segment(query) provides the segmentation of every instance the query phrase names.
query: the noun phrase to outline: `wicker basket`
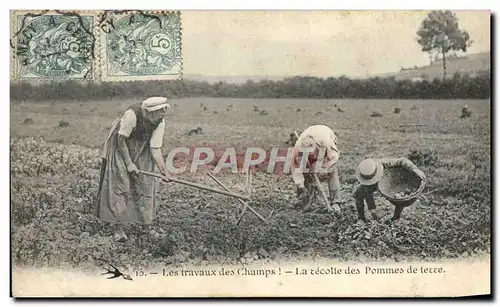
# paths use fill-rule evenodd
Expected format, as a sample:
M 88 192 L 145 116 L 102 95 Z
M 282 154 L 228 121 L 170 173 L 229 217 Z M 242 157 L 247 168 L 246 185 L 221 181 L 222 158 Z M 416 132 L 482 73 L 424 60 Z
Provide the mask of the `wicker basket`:
M 416 198 L 421 194 L 425 186 L 425 181 L 421 180 L 416 174 L 403 168 L 391 168 L 384 171 L 384 174 L 378 184 L 379 191 L 383 196 L 394 204 L 408 205 L 413 203 Z M 403 193 L 408 190 L 412 192 L 409 196 L 395 198 L 395 193 Z

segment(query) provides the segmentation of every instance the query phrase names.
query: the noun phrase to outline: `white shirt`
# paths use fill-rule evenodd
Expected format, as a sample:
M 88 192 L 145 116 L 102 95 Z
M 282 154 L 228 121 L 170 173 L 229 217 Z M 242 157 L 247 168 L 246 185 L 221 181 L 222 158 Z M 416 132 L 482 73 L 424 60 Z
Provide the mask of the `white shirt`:
M 322 148 L 326 148 L 325 162 L 327 167 L 331 166 L 337 162 L 339 158 L 340 154 L 337 145 L 337 137 L 331 128 L 324 125 L 313 125 L 304 130 L 299 137 L 295 145 L 295 149 L 298 150 L 301 148 L 313 147 Z
M 326 150 L 323 162 L 323 166 L 329 170 L 332 185 L 331 188 L 337 191 L 341 189 L 339 178 L 338 169 L 336 164 L 340 155 L 337 145 L 337 137 L 333 131 L 329 127 L 322 125 L 315 125 L 309 127 L 303 131 L 297 140 L 294 147 L 294 159 L 297 163 L 301 163 L 295 159 L 297 159 L 297 155 L 299 150 L 306 147 L 318 149 L 323 148 Z M 292 172 L 292 178 L 294 183 L 302 187 L 304 186 L 304 175 L 300 172 Z

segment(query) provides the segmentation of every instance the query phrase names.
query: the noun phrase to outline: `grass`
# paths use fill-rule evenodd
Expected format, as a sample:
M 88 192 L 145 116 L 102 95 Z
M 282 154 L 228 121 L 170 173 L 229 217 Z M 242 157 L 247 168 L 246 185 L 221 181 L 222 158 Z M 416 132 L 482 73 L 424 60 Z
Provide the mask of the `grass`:
M 120 258 L 121 263 L 139 265 L 154 263 L 205 262 L 247 262 L 257 258 L 296 257 L 318 255 L 339 259 L 359 259 L 363 257 L 382 259 L 416 258 L 421 259 L 467 256 L 480 252 L 489 252 L 490 236 L 490 182 L 491 118 L 489 101 L 334 100 L 267 100 L 199 98 L 172 100 L 173 109 L 167 120 L 164 152 L 176 146 L 210 145 L 220 148 L 235 146 L 242 150 L 248 146 L 283 147 L 291 131 L 304 129 L 311 124 L 326 124 L 339 134 L 341 195 L 345 214 L 339 221 L 322 211 L 302 214 L 286 208 L 295 200 L 295 191 L 288 175 L 255 174 L 251 204 L 265 217 L 273 210 L 273 223 L 265 226 L 249 213 L 238 228 L 233 224 L 240 210 L 237 202 L 221 195 L 210 194 L 180 185 L 160 186 L 157 227 L 164 229 L 169 237 L 153 244 L 142 238 L 131 227 L 131 243 L 116 244 L 109 240 L 109 228 L 88 214 L 97 188 L 97 171 L 95 163 L 81 162 L 80 171 L 72 169 L 60 176 L 13 174 L 13 214 L 18 215 L 13 227 L 13 248 L 18 264 L 93 264 L 101 258 L 110 259 Z M 420 166 L 429 179 L 427 191 L 437 190 L 421 199 L 419 204 L 406 209 L 400 222 L 390 225 L 375 220 L 358 226 L 351 192 L 355 185 L 354 167 L 364 157 L 406 156 L 413 150 L 429 150 L 435 153 L 437 160 L 434 166 Z M 71 103 L 59 102 L 11 104 L 11 135 L 14 141 L 21 137 L 42 137 L 48 142 L 80 145 L 96 156 L 108 134 L 111 123 L 132 101 L 98 101 L 86 103 Z M 243 192 L 244 176 L 235 174 L 218 174 L 219 179 L 237 192 Z M 13 165 L 40 156 L 32 149 L 23 155 L 10 154 Z M 392 205 L 377 197 L 378 214 L 386 218 L 392 214 Z M 213 184 L 203 173 L 187 174 L 178 175 L 183 179 Z M 470 119 L 459 120 L 461 109 L 466 103 L 473 113 Z M 200 126 L 205 134 L 188 136 L 186 132 Z M 58 127 L 60 119 L 69 121 L 70 127 Z M 33 125 L 22 124 L 27 117 L 33 119 Z M 268 115 L 253 111 L 255 104 Z M 345 113 L 338 112 L 334 104 L 340 104 Z M 382 117 L 369 117 L 375 111 L 380 112 Z M 401 108 L 401 114 L 392 113 L 395 107 Z M 203 111 L 199 104 L 204 104 L 209 110 Z M 225 110 L 232 103 L 233 109 Z M 409 124 L 422 126 L 400 126 Z

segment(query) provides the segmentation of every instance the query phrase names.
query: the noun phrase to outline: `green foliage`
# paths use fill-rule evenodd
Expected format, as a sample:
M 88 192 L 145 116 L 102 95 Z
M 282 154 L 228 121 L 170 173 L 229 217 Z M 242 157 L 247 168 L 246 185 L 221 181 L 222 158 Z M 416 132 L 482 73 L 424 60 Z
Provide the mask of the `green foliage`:
M 29 137 L 18 139 L 11 139 L 10 148 L 11 172 L 16 175 L 22 174 L 32 177 L 49 174 L 54 175 L 65 175 L 78 173 L 90 168 L 98 168 L 100 164 L 99 151 L 95 149 L 84 148 L 74 145 L 69 146 L 62 144 L 48 143 L 41 138 L 38 139 Z
M 459 24 L 458 19 L 455 14 L 448 10 L 444 11 L 433 11 L 428 14 L 427 18 L 423 20 L 420 29 L 416 32 L 419 37 L 418 42 L 422 47 L 422 51 L 427 52 L 437 50 L 446 54 L 451 51 L 461 51 L 466 52 L 468 47 L 472 44 L 469 34 L 467 31 L 459 29 Z
M 417 34 L 419 38 L 417 40 L 422 47 L 422 51 L 430 54 L 435 53 L 442 55 L 443 59 L 443 79 L 446 79 L 446 57 L 450 52 L 461 51 L 466 52 L 472 43 L 468 32 L 464 30 L 460 30 L 458 19 L 455 14 L 448 10 L 442 11 L 435 10 L 429 13 L 426 19 L 423 20 Z
M 424 80 L 415 82 L 408 80 L 397 80 L 393 77 L 385 78 L 376 77 L 362 80 L 350 79 L 343 77 L 338 78 L 300 77 L 287 78 L 282 81 L 272 81 L 266 80 L 241 84 L 229 84 L 221 82 L 214 84 L 186 80 L 182 81 L 141 81 L 89 83 L 83 84 L 72 81 L 44 84 L 37 86 L 31 86 L 26 83 L 10 83 L 11 101 L 45 101 L 49 100 L 78 101 L 127 99 L 144 99 L 151 96 L 182 97 L 223 97 L 246 98 L 340 98 L 411 99 L 449 99 L 453 98 L 468 99 L 482 99 L 490 97 L 490 76 L 485 74 L 474 77 L 458 74 L 451 79 L 442 80 L 436 79 L 432 81 Z

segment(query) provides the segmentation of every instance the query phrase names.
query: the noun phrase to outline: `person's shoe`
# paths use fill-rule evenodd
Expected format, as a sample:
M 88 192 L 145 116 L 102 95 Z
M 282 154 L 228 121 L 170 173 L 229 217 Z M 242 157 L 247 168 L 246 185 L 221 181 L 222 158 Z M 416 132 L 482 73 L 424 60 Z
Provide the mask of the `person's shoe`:
M 393 222 L 398 222 L 400 219 L 400 217 L 398 217 L 392 216 L 394 217 L 391 217 L 390 221 Z

